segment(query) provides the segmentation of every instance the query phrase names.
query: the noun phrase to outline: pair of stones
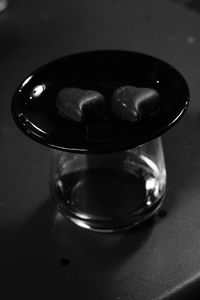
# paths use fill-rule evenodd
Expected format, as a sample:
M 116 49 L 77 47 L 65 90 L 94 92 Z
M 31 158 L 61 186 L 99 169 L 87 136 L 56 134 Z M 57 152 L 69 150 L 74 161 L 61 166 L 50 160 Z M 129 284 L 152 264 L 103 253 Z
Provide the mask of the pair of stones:
M 131 122 L 137 122 L 141 120 L 146 117 L 156 114 L 159 110 L 160 106 L 160 97 L 159 93 L 155 90 L 151 88 L 145 88 L 147 87 L 140 88 L 128 85 L 116 89 L 113 94 L 110 101 L 110 105 L 111 111 L 114 115 L 122 120 L 127 120 Z M 105 115 L 106 100 L 103 95 L 97 91 L 78 89 L 80 88 L 69 87 L 61 90 L 58 94 L 56 100 L 57 111 L 59 115 L 65 118 L 72 120 L 76 122 L 80 122 L 89 119 L 95 119 Z

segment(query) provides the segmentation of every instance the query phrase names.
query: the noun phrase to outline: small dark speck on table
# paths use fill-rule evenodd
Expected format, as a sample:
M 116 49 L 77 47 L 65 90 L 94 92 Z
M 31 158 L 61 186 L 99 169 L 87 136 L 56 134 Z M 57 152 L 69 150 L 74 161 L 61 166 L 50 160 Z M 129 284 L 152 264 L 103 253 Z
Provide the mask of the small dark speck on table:
M 60 263 L 62 266 L 66 266 L 70 264 L 70 259 L 67 257 L 63 257 L 60 259 Z

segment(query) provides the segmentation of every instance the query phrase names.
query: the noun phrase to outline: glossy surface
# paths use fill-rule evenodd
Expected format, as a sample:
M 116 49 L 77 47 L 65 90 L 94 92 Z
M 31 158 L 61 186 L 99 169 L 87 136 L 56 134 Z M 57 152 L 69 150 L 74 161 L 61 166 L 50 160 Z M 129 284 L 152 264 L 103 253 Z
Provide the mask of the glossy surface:
M 105 110 L 105 100 L 103 96 L 98 92 L 89 90 L 85 90 L 71 87 L 73 88 L 65 88 L 61 90 L 58 94 L 56 98 L 56 104 L 57 112 L 61 117 L 71 121 L 78 122 L 85 122 L 89 120 L 94 120 L 100 116 L 104 116 Z
M 27 77 L 19 87 L 15 93 L 12 105 L 12 111 L 14 118 L 21 130 L 36 141 L 48 146 L 63 150 L 86 152 L 108 152 L 131 148 L 144 143 L 160 135 L 167 130 L 178 121 L 186 109 L 189 101 L 189 91 L 185 80 L 179 72 L 165 62 L 150 56 L 135 52 L 111 50 L 103 51 L 94 51 L 82 53 L 64 57 L 43 66 Z M 115 89 L 124 85 L 133 85 L 139 87 L 146 87 L 153 88 L 159 92 L 162 100 L 161 103 L 159 113 L 145 118 L 136 124 L 128 121 L 123 121 L 108 113 L 105 119 L 99 122 L 76 124 L 73 121 L 65 120 L 57 114 L 55 100 L 60 90 L 67 87 L 76 87 L 91 90 L 95 90 L 103 94 L 107 102 L 109 112 L 110 99 Z
M 124 86 L 115 90 L 112 96 L 111 101 L 111 109 L 114 114 L 123 120 L 127 120 L 131 122 L 141 122 L 144 118 L 148 118 L 154 115 L 159 113 L 160 108 L 162 100 L 159 94 L 155 89 L 145 88 L 139 88 L 131 86 Z

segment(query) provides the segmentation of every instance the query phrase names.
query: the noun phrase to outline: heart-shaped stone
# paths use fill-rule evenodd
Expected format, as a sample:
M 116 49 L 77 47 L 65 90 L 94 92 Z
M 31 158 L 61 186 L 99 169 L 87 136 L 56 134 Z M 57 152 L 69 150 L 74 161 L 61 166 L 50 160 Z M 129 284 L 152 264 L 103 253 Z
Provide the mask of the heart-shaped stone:
M 105 100 L 102 94 L 96 91 L 90 90 L 85 90 L 78 88 L 73 87 L 69 87 L 59 91 L 56 100 L 56 105 L 58 114 L 64 118 L 78 122 L 85 121 L 85 120 L 98 118 L 99 116 L 104 115 L 105 109 Z
M 114 92 L 111 99 L 111 108 L 113 113 L 118 117 L 123 120 L 127 120 L 133 122 L 137 122 L 146 117 L 156 114 L 159 110 L 161 102 L 161 98 L 158 92 L 151 88 L 140 88 L 132 86 L 122 86 L 124 87 L 117 88 Z

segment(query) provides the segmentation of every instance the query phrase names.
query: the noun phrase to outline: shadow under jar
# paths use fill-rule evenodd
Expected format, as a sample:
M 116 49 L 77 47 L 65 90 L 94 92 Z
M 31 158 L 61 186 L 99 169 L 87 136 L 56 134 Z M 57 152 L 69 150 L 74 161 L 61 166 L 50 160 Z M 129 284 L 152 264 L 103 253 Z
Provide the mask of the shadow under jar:
M 161 135 L 175 124 L 185 112 L 189 102 L 189 91 L 186 81 L 180 73 L 167 63 L 148 55 L 134 52 L 113 50 L 105 50 L 80 53 L 64 57 L 43 66 L 28 76 L 16 90 L 12 103 L 12 114 L 17 124 L 23 132 L 36 141 L 54 149 L 52 153 L 50 180 L 50 192 L 57 205 L 58 209 L 63 215 L 81 227 L 100 232 L 112 232 L 127 229 L 141 223 L 156 213 L 162 204 L 166 188 L 166 171 L 162 146 Z M 108 115 L 106 121 L 96 121 L 92 123 L 83 122 L 74 122 L 59 116 L 56 111 L 56 98 L 60 90 L 69 87 L 75 87 L 81 89 L 98 91 L 104 96 L 108 110 L 110 106 L 110 100 L 114 91 L 119 88 L 126 85 L 155 89 L 159 94 L 161 98 L 159 111 L 155 114 L 146 117 L 138 122 L 130 122 Z

